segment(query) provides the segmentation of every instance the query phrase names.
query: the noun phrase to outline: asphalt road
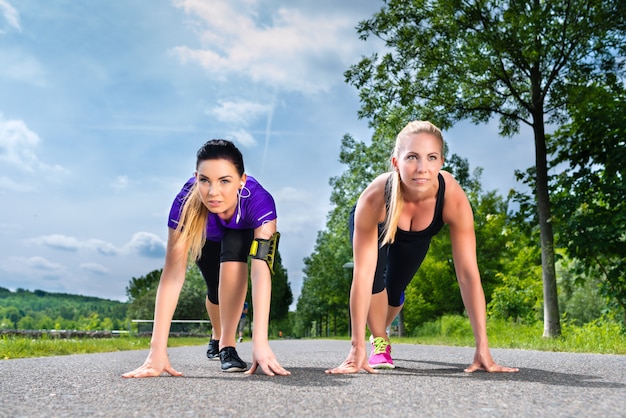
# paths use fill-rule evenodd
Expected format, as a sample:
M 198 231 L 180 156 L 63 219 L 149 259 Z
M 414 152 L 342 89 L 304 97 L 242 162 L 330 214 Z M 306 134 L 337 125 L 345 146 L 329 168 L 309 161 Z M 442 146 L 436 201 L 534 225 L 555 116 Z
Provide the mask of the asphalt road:
M 171 362 L 184 376 L 141 379 L 123 379 L 120 375 L 142 364 L 148 351 L 137 351 L 10 360 L 0 360 L 0 417 L 66 417 L 89 416 L 118 417 L 222 417 L 281 416 L 350 417 L 356 416 L 395 417 L 626 417 L 626 356 L 577 354 L 493 349 L 492 353 L 498 363 L 521 368 L 520 372 L 513 374 L 464 373 L 463 369 L 471 363 L 474 349 L 449 347 L 393 344 L 393 355 L 397 368 L 374 376 L 362 372 L 355 375 L 325 375 L 324 370 L 342 362 L 349 350 L 349 341 L 281 340 L 270 343 L 283 365 L 293 373 L 287 377 L 268 377 L 258 371 L 252 376 L 221 372 L 218 361 L 206 360 L 204 346 L 169 349 Z M 251 342 L 240 343 L 238 350 L 244 360 L 251 361 Z

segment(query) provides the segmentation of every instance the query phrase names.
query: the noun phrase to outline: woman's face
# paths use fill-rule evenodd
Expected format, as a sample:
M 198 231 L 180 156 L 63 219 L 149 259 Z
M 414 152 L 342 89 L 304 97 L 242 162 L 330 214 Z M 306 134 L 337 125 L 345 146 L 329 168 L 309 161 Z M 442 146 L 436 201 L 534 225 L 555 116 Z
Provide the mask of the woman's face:
M 443 164 L 442 144 L 439 138 L 429 133 L 407 134 L 401 140 L 400 153 L 392 158 L 392 164 L 399 171 L 402 182 L 408 190 L 419 191 L 424 191 L 436 186 L 438 182 L 437 176 Z
M 237 204 L 239 190 L 245 183 L 245 174 L 240 176 L 234 164 L 227 160 L 223 159 L 202 160 L 198 166 L 196 174 L 196 180 L 198 184 L 198 190 L 201 196 L 203 202 L 210 212 L 218 215 L 221 219 L 228 220 L 234 215 Z

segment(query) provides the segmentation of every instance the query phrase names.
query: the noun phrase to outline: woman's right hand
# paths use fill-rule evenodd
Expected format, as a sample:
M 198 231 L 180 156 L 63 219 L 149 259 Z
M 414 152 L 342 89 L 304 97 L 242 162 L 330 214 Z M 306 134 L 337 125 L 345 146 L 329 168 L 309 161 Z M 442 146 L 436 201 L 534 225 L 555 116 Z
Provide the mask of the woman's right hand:
M 252 353 L 252 364 L 250 368 L 245 374 L 254 374 L 259 366 L 266 375 L 273 376 L 276 374 L 286 376 L 292 373 L 285 369 L 277 360 L 267 341 L 260 343 L 254 343 Z
M 159 353 L 153 353 L 151 350 L 143 365 L 136 369 L 121 375 L 125 378 L 136 378 L 155 377 L 159 376 L 164 372 L 165 372 L 172 376 L 182 376 L 182 373 L 177 371 L 171 366 L 167 352 Z
M 352 346 L 349 354 L 345 361 L 337 367 L 332 369 L 326 370 L 325 373 L 330 374 L 351 374 L 358 373 L 362 369 L 369 373 L 379 373 L 369 365 L 367 358 L 367 354 L 364 346 Z

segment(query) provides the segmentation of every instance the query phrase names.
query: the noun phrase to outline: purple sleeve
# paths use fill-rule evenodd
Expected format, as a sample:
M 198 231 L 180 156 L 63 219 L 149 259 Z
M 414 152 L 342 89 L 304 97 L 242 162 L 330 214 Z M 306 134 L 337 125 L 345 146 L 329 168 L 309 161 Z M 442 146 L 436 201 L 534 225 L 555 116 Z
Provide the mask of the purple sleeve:
M 245 187 L 250 191 L 250 197 L 242 199 L 242 227 L 255 229 L 267 221 L 271 221 L 277 219 L 277 213 L 275 203 L 271 194 L 266 190 L 252 177 L 248 175 L 248 180 Z

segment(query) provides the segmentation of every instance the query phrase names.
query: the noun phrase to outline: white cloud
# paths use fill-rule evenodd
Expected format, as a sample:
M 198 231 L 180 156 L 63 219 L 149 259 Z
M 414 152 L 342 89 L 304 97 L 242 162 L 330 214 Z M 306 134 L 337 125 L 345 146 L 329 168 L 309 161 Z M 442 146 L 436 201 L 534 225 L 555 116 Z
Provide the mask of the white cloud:
M 47 260 L 46 258 L 38 256 L 34 256 L 32 257 L 9 257 L 4 269 L 13 272 L 23 272 L 31 270 L 43 271 L 50 273 L 57 273 L 66 269 L 62 264 L 61 264 Z
M 112 188 L 117 191 L 121 191 L 126 189 L 129 185 L 129 180 L 127 175 L 121 175 L 120 177 L 119 175 L 111 185 Z
M 45 72 L 37 58 L 28 53 L 16 48 L 6 48 L 0 51 L 0 60 L 3 64 L 0 67 L 0 79 L 4 78 L 12 81 L 16 81 L 31 84 L 40 87 L 46 85 Z
M 107 275 L 111 272 L 110 271 L 109 269 L 97 263 L 84 263 L 80 265 L 80 269 L 84 270 L 100 275 Z
M 250 147 L 256 145 L 256 141 L 252 135 L 247 131 L 243 129 L 239 129 L 237 130 L 231 131 L 226 135 L 226 139 L 229 139 L 243 147 Z
M 0 0 L 0 12 L 2 16 L 8 25 L 16 30 L 21 32 L 21 28 L 19 18 L 19 14 L 15 8 L 6 0 Z M 0 26 L 0 33 L 4 32 Z
M 28 128 L 24 121 L 20 120 L 6 120 L 0 113 L 0 162 L 26 172 L 32 173 L 38 170 L 42 170 L 60 173 L 67 171 L 58 165 L 51 165 L 41 162 L 37 156 L 35 150 L 40 142 L 39 136 Z
M 137 232 L 132 237 L 130 241 L 121 247 L 117 247 L 109 242 L 97 239 L 92 239 L 82 240 L 75 237 L 59 234 L 54 234 L 36 237 L 25 240 L 26 244 L 41 246 L 52 249 L 70 252 L 89 251 L 95 252 L 107 256 L 127 256 L 136 254 L 150 258 L 165 258 L 166 243 L 161 238 L 154 234 L 146 232 Z
M 120 250 L 118 249 L 112 244 L 102 240 L 95 239 L 91 239 L 86 242 L 85 248 L 92 249 L 101 254 L 107 256 L 114 256 L 119 254 Z
M 213 77 L 228 79 L 230 74 L 284 90 L 308 94 L 326 92 L 334 85 L 343 82 L 341 73 L 358 58 L 358 49 L 354 47 L 358 41 L 354 35 L 354 22 L 351 18 L 328 14 L 316 15 L 285 7 L 273 11 L 263 10 L 272 14 L 271 21 L 259 23 L 257 9 L 261 7 L 258 1 L 239 2 L 230 0 L 213 1 L 209 4 L 199 0 L 184 0 L 177 3 L 187 13 L 200 19 L 201 25 L 199 37 L 203 47 L 198 49 L 185 45 L 176 47 L 173 51 L 184 62 L 197 62 Z
M 63 235 L 59 234 L 54 234 L 52 235 L 44 236 L 28 239 L 27 243 L 38 245 L 60 250 L 73 252 L 78 250 L 83 247 L 84 247 L 84 243 L 82 243 L 76 238 Z
M 61 264 L 50 261 L 42 257 L 34 256 L 36 257 L 30 257 L 27 261 L 28 266 L 34 269 L 40 270 L 51 271 L 58 271 L 64 268 Z
M 34 191 L 34 186 L 26 184 L 21 184 L 8 177 L 4 176 L 0 176 L 0 191 L 17 192 L 21 192 Z
M 246 126 L 255 121 L 260 117 L 268 114 L 273 110 L 271 105 L 248 101 L 239 99 L 224 101 L 218 101 L 219 105 L 209 109 L 208 113 L 222 122 L 227 122 L 235 125 Z
M 26 171 L 32 171 L 38 164 L 38 159 L 33 150 L 38 144 L 40 140 L 37 134 L 30 130 L 22 120 L 6 120 L 0 113 L 0 161 Z
M 81 240 L 75 237 L 59 234 L 54 234 L 36 237 L 25 240 L 27 244 L 42 246 L 53 249 L 71 252 L 86 251 L 93 251 L 106 256 L 127 255 L 136 253 L 143 256 L 153 258 L 160 258 L 164 257 L 166 244 L 157 236 L 153 234 L 145 232 L 139 232 L 134 234 L 130 241 L 120 248 L 108 242 L 97 239 L 93 239 Z
M 124 248 L 132 250 L 142 256 L 150 258 L 165 258 L 166 243 L 161 238 L 154 234 L 145 232 L 139 232 L 134 234 L 130 242 Z
M 52 234 L 50 235 L 36 237 L 25 240 L 27 244 L 42 246 L 57 250 L 72 252 L 77 252 L 81 250 L 86 250 L 95 251 L 103 255 L 116 255 L 121 252 L 114 245 L 104 241 L 96 239 L 80 240 L 75 237 L 68 236 L 61 234 Z

